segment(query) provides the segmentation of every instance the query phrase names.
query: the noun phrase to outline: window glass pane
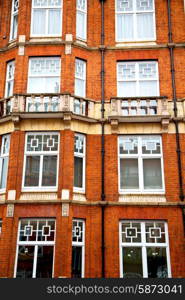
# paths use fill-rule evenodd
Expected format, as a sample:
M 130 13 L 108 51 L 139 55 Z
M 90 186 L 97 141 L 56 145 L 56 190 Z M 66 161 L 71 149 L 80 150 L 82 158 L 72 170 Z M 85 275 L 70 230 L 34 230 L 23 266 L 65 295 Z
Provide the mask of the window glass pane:
M 53 77 L 51 78 L 46 78 L 45 82 L 45 86 L 44 87 L 45 93 L 59 93 L 59 87 L 60 83 L 59 81 L 59 77 Z
M 118 97 L 135 97 L 136 95 L 136 82 L 118 82 Z
M 42 186 L 56 186 L 56 182 L 57 164 L 57 156 L 44 156 L 43 161 L 43 165 L 42 182 Z
M 8 157 L 3 157 L 5 158 L 0 158 L 1 159 L 2 167 L 0 177 L 1 181 L 0 182 L 0 189 L 2 189 L 6 188 L 7 175 L 8 171 Z
M 75 95 L 82 97 L 85 97 L 84 88 L 84 80 L 78 79 L 76 77 L 75 82 Z
M 137 17 L 137 35 L 139 39 L 145 38 L 144 39 L 154 38 L 154 28 L 153 17 L 153 13 L 146 13 L 142 14 L 138 14 Z
M 141 278 L 143 277 L 142 262 L 142 251 L 140 247 L 136 248 L 137 247 L 124 247 L 122 248 L 123 260 L 123 277 L 126 278 Z
M 147 249 L 147 255 L 148 273 L 148 278 L 168 278 L 167 265 L 166 248 L 152 247 L 148 248 Z
M 20 245 L 18 251 L 18 261 L 16 277 L 19 278 L 32 278 L 33 269 L 34 251 L 35 247 L 33 246 L 24 246 Z
M 120 159 L 120 185 L 121 189 L 138 189 L 139 187 L 138 167 L 138 160 L 136 159 Z
M 74 186 L 80 188 L 84 187 L 83 186 L 83 158 L 77 157 L 75 157 L 74 160 Z
M 153 10 L 153 0 L 136 0 L 136 5 L 137 3 L 136 9 L 139 11 L 144 11 Z
M 38 246 L 37 264 L 37 268 L 36 275 L 37 278 L 50 278 L 52 277 L 53 259 L 53 246 Z
M 33 25 L 32 30 L 33 32 L 31 33 L 39 35 L 40 33 L 41 35 L 45 34 L 46 15 L 46 10 L 40 9 L 35 9 L 37 10 L 33 10 Z
M 85 14 L 79 11 L 77 12 L 76 21 L 76 33 L 77 37 L 85 40 L 86 38 L 86 29 L 85 18 Z
M 81 278 L 82 276 L 82 247 L 74 246 L 72 248 L 72 278 Z
M 16 15 L 13 17 L 12 32 L 12 37 L 10 38 L 15 39 L 16 39 L 17 35 L 18 20 L 18 15 Z
M 133 15 L 129 14 L 131 15 L 123 14 L 119 14 L 121 15 L 117 15 L 117 39 L 120 40 L 132 40 L 133 38 L 134 31 L 133 24 Z
M 39 178 L 40 160 L 40 156 L 27 156 L 26 159 L 26 163 L 25 180 L 25 186 L 38 186 L 39 184 Z
M 60 34 L 61 32 L 61 10 L 57 9 L 53 9 L 48 11 L 49 18 L 48 23 L 48 33 L 51 34 Z
M 157 159 L 157 158 L 155 159 L 143 159 L 143 165 L 144 183 L 144 188 L 147 189 L 162 189 L 162 183 L 161 164 L 161 159 Z
M 45 85 L 44 81 L 45 82 L 43 77 L 39 78 L 40 77 L 36 78 L 30 78 L 29 80 L 28 93 L 45 93 Z
M 140 81 L 139 86 L 139 95 L 137 96 L 158 96 L 158 94 L 157 81 Z

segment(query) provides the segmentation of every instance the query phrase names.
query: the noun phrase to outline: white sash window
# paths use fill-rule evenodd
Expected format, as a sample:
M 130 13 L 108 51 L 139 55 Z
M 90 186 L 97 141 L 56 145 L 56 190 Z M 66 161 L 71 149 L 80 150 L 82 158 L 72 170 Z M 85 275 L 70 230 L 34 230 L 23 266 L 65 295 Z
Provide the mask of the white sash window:
M 168 231 L 168 227 L 166 222 L 160 220 L 154 221 L 149 220 L 145 221 L 135 220 L 125 220 L 120 222 L 120 276 L 124 278 L 166 278 L 171 277 L 170 259 L 169 248 Z
M 0 152 L 0 190 L 4 190 L 6 187 L 7 178 L 8 172 L 9 152 L 10 146 L 10 135 L 6 135 L 2 136 L 2 142 Z
M 116 0 L 116 42 L 131 41 L 144 41 L 155 40 L 155 13 L 154 0 Z
M 76 37 L 79 39 L 86 41 L 87 39 L 87 0 L 76 0 Z
M 32 21 L 31 30 L 32 36 L 61 36 L 62 32 L 62 0 L 32 0 Z

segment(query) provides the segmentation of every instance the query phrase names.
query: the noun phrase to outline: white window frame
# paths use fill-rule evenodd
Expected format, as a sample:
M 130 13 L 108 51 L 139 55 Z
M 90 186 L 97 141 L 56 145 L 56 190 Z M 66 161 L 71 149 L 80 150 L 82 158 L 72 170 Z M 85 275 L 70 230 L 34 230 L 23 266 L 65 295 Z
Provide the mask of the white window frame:
M 83 166 L 82 171 L 83 172 L 82 177 L 82 188 L 76 187 L 74 186 L 73 190 L 74 192 L 78 192 L 85 193 L 85 181 L 86 173 L 85 175 L 86 167 L 86 136 L 84 134 L 76 133 L 75 132 L 75 136 L 78 136 L 79 138 L 83 138 L 83 153 L 75 152 L 74 150 L 74 160 L 76 156 L 77 157 L 82 158 L 83 162 Z M 74 163 L 74 167 L 75 169 L 75 165 Z M 75 143 L 75 140 L 74 141 Z
M 82 269 L 81 278 L 84 278 L 85 276 L 85 220 L 81 219 L 76 219 L 75 217 L 72 221 L 72 233 L 73 231 L 73 222 L 82 223 L 83 229 L 83 237 L 82 242 L 77 241 L 73 241 L 73 233 L 72 236 L 72 247 L 74 246 L 81 247 L 82 249 Z
M 9 98 L 9 97 L 13 96 L 14 85 L 14 81 L 15 65 L 15 60 L 13 60 L 8 62 L 7 61 L 6 70 L 6 75 L 5 92 L 5 98 Z M 8 95 L 8 84 L 12 85 L 10 95 Z
M 125 136 L 127 135 L 122 136 L 124 135 L 118 137 L 118 183 L 119 193 L 122 194 L 141 194 L 139 193 L 146 194 L 164 194 L 165 192 L 164 171 L 163 154 L 162 141 L 161 136 L 157 135 L 149 135 L 151 136 L 146 135 L 140 136 L 142 135 L 131 135 Z M 161 171 L 162 185 L 162 189 L 144 189 L 143 164 L 143 159 L 154 159 L 156 158 L 160 159 L 161 163 Z M 137 189 L 127 189 L 121 188 L 121 173 L 120 160 L 122 159 L 137 159 L 138 161 L 138 174 L 139 188 Z M 122 138 L 130 138 L 137 138 L 138 140 L 138 153 L 136 154 L 120 154 L 120 150 L 119 148 L 120 142 Z M 149 140 L 155 139 L 156 137 L 159 138 L 161 149 L 161 153 L 159 154 L 142 154 L 142 139 L 145 138 L 143 139 L 149 138 Z
M 13 31 L 13 29 L 14 19 L 17 18 L 18 20 L 19 6 L 19 0 L 12 0 L 11 16 L 10 34 L 10 41 L 15 40 L 17 38 L 18 26 L 18 22 L 17 20 L 17 25 L 16 32 Z M 14 8 L 16 8 L 17 7 L 16 11 Z
M 76 58 L 75 61 L 75 96 L 77 96 L 85 98 L 86 96 L 86 61 L 82 60 L 83 59 Z M 83 89 L 81 94 L 78 94 L 77 89 L 77 80 L 83 82 Z M 81 69 L 80 72 L 77 72 L 77 68 L 79 67 Z
M 25 142 L 24 159 L 23 170 L 22 187 L 22 191 L 33 191 L 31 192 L 37 191 L 35 192 L 42 191 L 54 191 L 56 192 L 58 188 L 58 184 L 59 164 L 59 160 L 60 140 L 60 135 L 58 132 L 54 132 L 48 131 L 50 132 L 27 132 L 26 136 L 25 137 Z M 26 150 L 27 146 L 27 140 L 29 135 L 58 135 L 58 150 L 56 151 L 31 151 L 33 152 L 29 151 Z M 40 160 L 39 179 L 39 185 L 37 186 L 32 186 L 28 187 L 24 185 L 25 180 L 26 164 L 26 160 L 27 156 L 40 156 Z M 41 185 L 43 168 L 43 157 L 46 156 L 57 156 L 57 160 L 56 179 L 56 186 L 43 186 Z
M 119 246 L 120 254 L 119 252 L 120 262 L 120 277 L 123 278 L 123 257 L 122 248 L 125 247 L 138 247 L 142 249 L 142 258 L 143 274 L 143 278 L 148 278 L 147 257 L 147 253 L 146 251 L 147 247 L 156 247 L 165 248 L 166 250 L 166 257 L 168 274 L 168 278 L 172 277 L 171 273 L 170 254 L 169 243 L 168 224 L 163 220 L 121 220 L 119 223 L 119 242 L 120 248 Z M 145 233 L 145 223 L 151 223 L 163 223 L 165 228 L 165 238 L 166 242 L 164 243 L 150 243 L 146 242 Z M 129 222 L 140 223 L 141 225 L 141 242 L 133 243 L 123 243 L 122 240 L 122 233 L 121 224 L 125 222 Z
M 0 149 L 0 182 L 1 180 L 2 172 L 3 160 L 6 158 L 8 158 L 8 164 L 9 166 L 9 160 L 10 144 L 10 134 L 7 134 L 2 136 L 2 141 Z M 4 153 L 4 149 L 3 151 L 6 137 L 8 140 L 8 151 Z M 5 186 L 5 188 L 1 188 L 0 190 L 1 194 L 3 192 L 5 192 L 6 188 Z M 8 166 L 7 167 L 7 176 L 8 178 Z M 7 178 L 6 179 L 6 186 L 7 184 Z
M 155 10 L 155 1 L 153 0 L 153 10 L 146 11 L 146 13 L 153 13 L 153 37 L 149 38 L 140 38 L 140 40 L 137 36 L 137 29 L 136 31 L 137 25 L 137 15 L 145 13 L 145 11 L 137 11 L 136 8 L 136 0 L 133 0 L 133 11 L 129 11 L 121 12 L 117 10 L 117 0 L 115 0 L 115 28 L 116 38 L 116 42 L 120 43 L 121 42 L 143 42 L 156 41 L 156 29 Z M 118 39 L 118 35 L 117 16 L 120 15 L 125 15 L 123 14 L 128 14 L 133 15 L 133 25 L 134 35 L 133 39 L 123 39 L 125 38 Z
M 33 268 L 32 273 L 32 278 L 36 278 L 37 261 L 38 247 L 39 246 L 53 246 L 53 259 L 52 278 L 54 275 L 54 270 L 55 254 L 55 250 L 56 232 L 56 219 L 52 218 L 27 218 L 28 222 L 33 221 L 55 221 L 55 228 L 54 241 L 19 241 L 20 230 L 21 226 L 21 218 L 19 221 L 18 229 L 17 238 L 16 255 L 14 269 L 14 278 L 16 278 L 16 277 L 18 262 L 19 246 L 33 246 L 34 248 Z
M 58 5 L 57 7 L 53 6 L 48 6 L 50 5 L 44 6 L 34 6 L 34 0 L 32 0 L 32 4 L 31 19 L 31 37 L 60 37 L 62 36 L 62 32 L 63 26 L 62 27 L 63 13 L 63 0 L 61 0 L 61 4 L 60 8 Z M 45 30 L 45 34 L 34 34 L 33 31 L 33 22 L 34 16 L 33 18 L 34 13 L 33 11 L 38 9 L 42 9 L 46 10 L 46 19 Z M 59 34 L 55 34 L 47 33 L 48 26 L 48 22 L 49 10 L 53 10 L 51 9 L 60 9 L 61 13 L 60 24 L 60 32 Z
M 27 91 L 29 93 L 36 94 L 30 91 L 30 79 L 33 78 L 41 78 L 41 77 L 45 79 L 50 78 L 58 77 L 59 79 L 59 93 L 60 91 L 60 87 L 61 71 L 61 61 L 60 57 L 56 56 L 58 57 L 53 56 L 55 57 L 30 57 L 29 60 L 28 76 Z M 59 61 L 60 69 L 59 68 L 59 72 L 56 76 L 56 74 L 50 75 L 52 74 L 47 74 L 47 73 L 39 75 L 40 74 L 33 75 L 31 72 L 31 62 L 34 60 L 45 60 L 45 61 L 54 59 L 55 61 L 56 57 Z M 58 94 L 56 93 L 52 93 L 47 92 L 46 94 Z M 44 94 L 43 92 L 39 92 L 37 93 Z
M 78 39 L 86 42 L 87 40 L 87 7 L 88 3 L 86 2 L 89 0 L 76 0 L 76 38 Z M 78 14 L 83 14 L 85 16 L 85 20 L 84 29 L 85 29 L 84 36 L 79 36 L 81 35 L 77 32 Z M 78 1 L 80 2 L 84 1 L 85 3 L 85 9 L 81 8 L 78 7 Z
M 143 95 L 139 93 L 140 82 L 144 82 L 149 81 L 147 82 L 154 81 L 157 83 L 157 88 L 156 95 L 144 96 L 145 97 L 157 97 L 160 95 L 159 82 L 159 75 L 158 62 L 153 60 L 149 61 L 121 61 L 117 63 L 117 93 L 118 97 L 128 97 L 129 99 L 129 96 L 125 96 L 120 94 L 118 82 L 136 82 L 136 96 L 133 97 L 142 97 Z M 156 69 L 156 73 L 155 78 L 139 78 L 139 66 L 140 64 L 144 64 L 147 63 L 145 64 L 155 63 Z M 131 78 L 131 79 L 126 78 L 124 79 L 120 77 L 119 72 L 119 66 L 124 65 L 127 64 L 128 66 L 131 65 L 135 64 L 135 78 Z M 132 97 L 131 95 L 130 97 Z

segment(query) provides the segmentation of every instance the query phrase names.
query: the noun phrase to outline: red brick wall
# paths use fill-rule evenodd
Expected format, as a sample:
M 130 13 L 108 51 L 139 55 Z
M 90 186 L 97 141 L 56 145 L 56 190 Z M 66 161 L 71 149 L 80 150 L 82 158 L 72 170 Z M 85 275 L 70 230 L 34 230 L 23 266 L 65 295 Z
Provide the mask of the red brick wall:
M 18 227 L 18 219 L 24 217 L 32 218 L 47 217 L 56 217 L 56 235 L 55 258 L 54 266 L 55 271 L 54 276 L 56 277 L 60 276 L 71 277 L 71 246 L 72 218 L 79 218 L 84 219 L 86 224 L 85 235 L 85 277 L 101 277 L 101 207 L 73 205 L 70 209 L 70 217 L 61 217 L 61 205 L 16 205 L 14 218 L 5 218 L 6 208 L 1 206 L 0 213 L 4 215 L 3 222 L 3 230 L 0 239 L 0 263 L 1 261 L 0 277 L 12 277 L 14 269 Z M 119 221 L 128 219 L 135 220 L 164 220 L 168 223 L 172 277 L 177 277 L 181 278 L 185 276 L 185 265 L 184 236 L 182 220 L 182 212 L 180 208 L 171 207 L 167 208 L 157 207 L 105 207 L 105 273 L 106 277 L 120 277 L 119 256 Z

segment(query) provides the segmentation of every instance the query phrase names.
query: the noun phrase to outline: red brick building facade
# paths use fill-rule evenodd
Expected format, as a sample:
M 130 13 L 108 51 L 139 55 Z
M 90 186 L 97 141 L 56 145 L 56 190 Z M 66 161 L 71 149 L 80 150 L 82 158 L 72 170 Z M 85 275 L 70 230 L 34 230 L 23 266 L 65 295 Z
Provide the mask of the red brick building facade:
M 185 245 L 184 226 L 185 204 L 184 200 L 185 168 L 185 73 L 184 69 L 185 51 L 185 9 L 183 0 L 81 0 L 5 0 L 0 2 L 0 107 L 1 111 L 0 126 L 0 277 L 154 277 L 177 277 L 181 278 L 185 276 Z

